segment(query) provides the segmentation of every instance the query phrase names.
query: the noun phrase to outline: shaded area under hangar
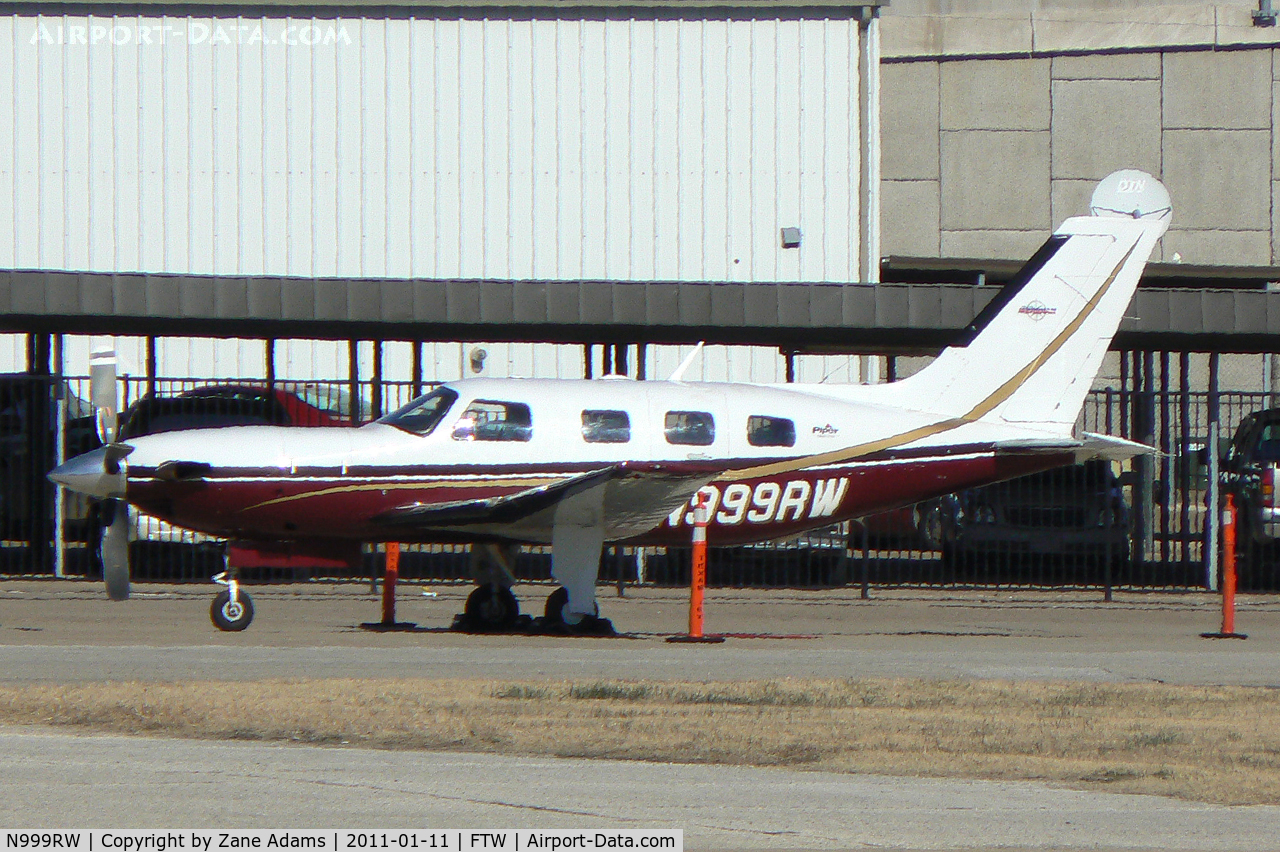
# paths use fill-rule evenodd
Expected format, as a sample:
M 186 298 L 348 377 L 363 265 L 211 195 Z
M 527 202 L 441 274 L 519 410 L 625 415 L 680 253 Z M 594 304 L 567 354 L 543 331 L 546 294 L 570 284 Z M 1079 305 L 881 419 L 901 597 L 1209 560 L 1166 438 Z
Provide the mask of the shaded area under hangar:
M 902 283 L 859 284 L 809 283 L 538 281 L 402 279 L 349 279 L 86 273 L 39 270 L 0 271 L 0 309 L 4 330 L 36 334 L 81 333 L 223 337 L 608 343 L 686 343 L 699 341 L 777 346 L 785 350 L 896 354 L 932 352 L 953 342 L 998 291 L 999 275 L 977 275 L 968 283 L 912 283 L 910 278 L 933 274 L 944 279 L 950 274 L 938 268 L 906 273 L 896 269 Z M 1267 286 L 1280 278 L 1276 267 L 1228 268 L 1200 267 L 1175 275 L 1160 265 L 1144 278 L 1112 347 L 1121 350 L 1271 352 L 1280 333 L 1280 294 Z

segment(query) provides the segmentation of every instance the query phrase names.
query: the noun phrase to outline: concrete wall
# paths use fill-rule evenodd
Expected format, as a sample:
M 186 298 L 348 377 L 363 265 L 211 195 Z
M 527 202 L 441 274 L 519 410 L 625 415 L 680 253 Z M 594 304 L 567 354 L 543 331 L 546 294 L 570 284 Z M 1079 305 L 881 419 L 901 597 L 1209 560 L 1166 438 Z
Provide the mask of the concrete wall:
M 1273 202 L 1280 197 L 1280 143 L 1272 118 L 1280 107 L 1280 64 L 1274 56 L 1278 30 L 1252 27 L 1248 6 L 1177 5 L 1105 11 L 1050 8 L 1029 12 L 886 17 L 883 23 L 883 255 L 1011 258 L 1027 256 L 1064 217 L 1085 212 L 1094 184 L 1115 169 L 1135 166 L 1164 180 L 1174 200 L 1174 222 L 1155 259 L 1226 265 L 1271 265 L 1280 253 Z

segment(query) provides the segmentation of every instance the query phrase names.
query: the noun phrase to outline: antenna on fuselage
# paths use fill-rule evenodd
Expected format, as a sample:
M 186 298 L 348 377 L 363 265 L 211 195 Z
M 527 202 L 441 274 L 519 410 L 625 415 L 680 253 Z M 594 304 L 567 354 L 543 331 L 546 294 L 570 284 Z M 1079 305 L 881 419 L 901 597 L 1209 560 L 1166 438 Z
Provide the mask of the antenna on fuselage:
M 691 365 L 697 356 L 701 353 L 705 341 L 699 341 L 691 352 L 671 375 L 668 379 L 669 382 L 680 382 L 685 372 Z

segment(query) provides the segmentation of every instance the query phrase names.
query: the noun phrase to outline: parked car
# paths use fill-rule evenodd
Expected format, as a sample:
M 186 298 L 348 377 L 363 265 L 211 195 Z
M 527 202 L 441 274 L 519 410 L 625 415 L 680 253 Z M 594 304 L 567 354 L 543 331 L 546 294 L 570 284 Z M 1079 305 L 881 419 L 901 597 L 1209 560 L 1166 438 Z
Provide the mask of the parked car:
M 130 406 L 121 418 L 119 430 L 120 439 L 176 430 L 220 426 L 245 425 L 352 426 L 347 393 L 341 389 L 313 383 L 282 383 L 271 386 L 254 383 L 208 385 L 171 395 L 151 394 L 142 397 Z M 361 405 L 362 422 L 367 419 L 367 408 Z
M 876 514 L 855 521 L 851 524 L 849 546 L 855 550 L 863 547 L 864 539 L 870 548 L 933 551 L 941 550 L 950 531 L 948 526 L 956 515 L 956 497 L 951 494 L 898 509 Z
M 1275 491 L 1280 482 L 1280 409 L 1266 409 L 1249 414 L 1241 422 L 1222 456 L 1221 474 L 1225 489 L 1234 496 L 1238 514 L 1237 540 L 1241 542 L 1251 541 L 1261 545 L 1270 545 L 1280 539 L 1280 500 Z
M 1127 563 L 1130 552 L 1130 512 L 1112 464 L 1099 459 L 961 492 L 954 503 L 954 515 L 947 522 L 948 534 L 943 546 L 943 560 L 952 570 L 976 566 L 1011 565 L 1022 557 L 1035 556 L 1074 560 L 1089 566 L 1102 566 L 1108 563 L 1117 568 Z

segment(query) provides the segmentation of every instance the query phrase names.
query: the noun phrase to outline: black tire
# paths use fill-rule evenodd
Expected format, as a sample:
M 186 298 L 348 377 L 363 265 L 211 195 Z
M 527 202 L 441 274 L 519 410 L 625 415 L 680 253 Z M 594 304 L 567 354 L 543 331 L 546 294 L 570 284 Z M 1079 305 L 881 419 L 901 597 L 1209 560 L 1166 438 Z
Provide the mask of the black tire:
M 485 630 L 509 629 L 515 625 L 519 617 L 519 607 L 517 599 L 509 588 L 501 587 L 496 589 L 487 584 L 478 587 L 469 595 L 464 608 L 465 616 L 472 629 Z
M 569 599 L 567 589 L 559 585 L 547 598 L 544 610 L 544 618 L 548 624 L 563 624 L 563 609 Z
M 567 589 L 560 585 L 548 596 L 544 611 L 544 619 L 549 624 L 564 624 L 563 612 L 569 597 Z M 594 618 L 599 618 L 599 606 L 597 601 L 594 611 Z
M 254 616 L 254 609 L 250 596 L 239 590 L 236 602 L 232 602 L 229 590 L 224 589 L 217 594 L 211 606 L 211 618 L 215 626 L 222 631 L 233 632 L 242 631 L 248 627 Z

